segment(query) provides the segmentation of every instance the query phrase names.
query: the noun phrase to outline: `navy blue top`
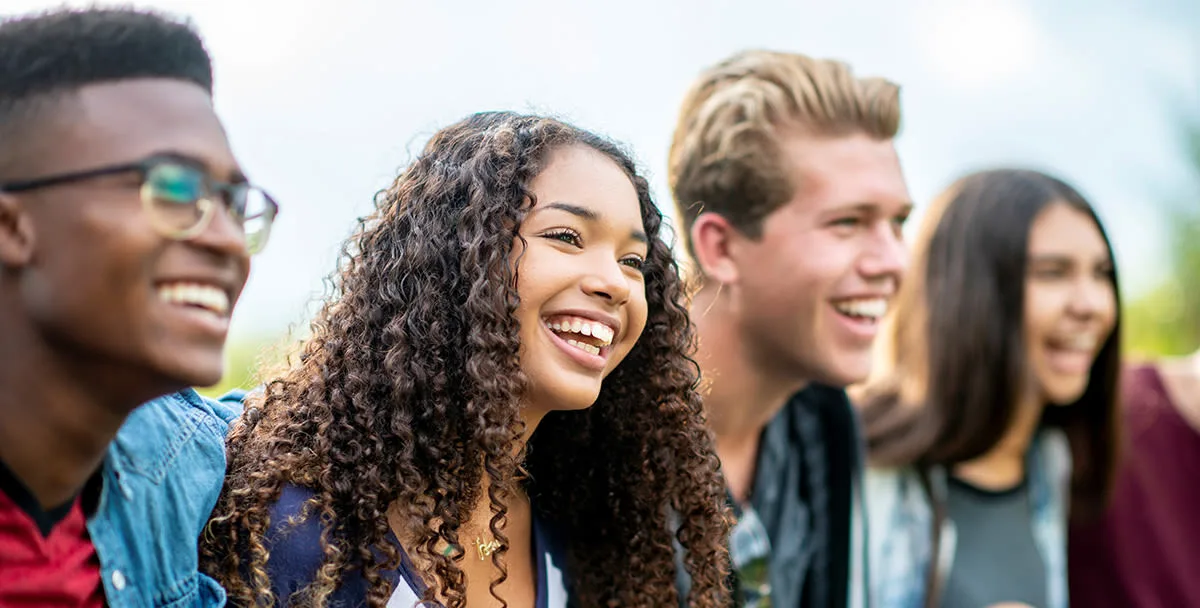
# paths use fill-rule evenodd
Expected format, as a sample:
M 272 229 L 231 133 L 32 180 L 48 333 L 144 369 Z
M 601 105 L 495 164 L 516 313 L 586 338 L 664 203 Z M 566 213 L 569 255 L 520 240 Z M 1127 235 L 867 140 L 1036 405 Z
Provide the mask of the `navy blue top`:
M 277 605 L 285 606 L 290 595 L 310 584 L 324 559 L 320 541 L 321 527 L 318 516 L 310 516 L 293 525 L 288 523 L 290 518 L 299 516 L 305 503 L 315 495 L 310 489 L 288 484 L 270 511 L 271 522 L 266 541 L 270 555 L 267 568 Z M 568 604 L 563 575 L 566 557 L 561 546 L 555 542 L 548 530 L 535 516 L 533 521 L 534 553 L 537 558 L 537 593 L 536 608 L 565 608 Z M 379 574 L 393 585 L 394 591 L 388 606 L 408 608 L 424 593 L 426 586 L 409 557 L 390 530 L 385 539 L 394 545 L 400 554 L 401 562 L 398 569 L 381 569 Z M 339 588 L 329 597 L 328 606 L 341 608 L 364 607 L 368 584 L 358 570 L 345 575 Z

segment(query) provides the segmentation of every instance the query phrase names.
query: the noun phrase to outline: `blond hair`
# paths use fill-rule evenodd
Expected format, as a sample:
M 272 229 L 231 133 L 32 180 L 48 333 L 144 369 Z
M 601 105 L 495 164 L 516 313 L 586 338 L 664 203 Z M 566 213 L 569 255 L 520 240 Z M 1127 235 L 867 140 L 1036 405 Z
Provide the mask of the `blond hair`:
M 685 236 L 689 233 L 695 220 L 702 212 L 711 211 L 721 215 L 750 237 L 759 237 L 762 220 L 793 197 L 795 186 L 782 164 L 778 141 L 781 130 L 788 129 L 816 136 L 834 137 L 862 133 L 880 140 L 893 139 L 899 129 L 899 86 L 881 78 L 856 78 L 847 64 L 835 60 L 815 59 L 799 54 L 756 50 L 739 53 L 704 71 L 684 98 L 669 155 L 669 182 Z M 688 238 L 689 253 L 695 255 Z

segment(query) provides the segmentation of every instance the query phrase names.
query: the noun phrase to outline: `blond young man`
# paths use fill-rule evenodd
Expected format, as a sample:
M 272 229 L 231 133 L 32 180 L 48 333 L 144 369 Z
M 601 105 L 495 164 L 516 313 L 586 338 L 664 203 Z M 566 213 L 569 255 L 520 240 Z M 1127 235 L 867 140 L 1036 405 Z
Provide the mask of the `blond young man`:
M 691 307 L 701 340 L 698 360 L 707 383 L 706 405 L 737 521 L 730 543 L 735 583 L 741 606 L 840 607 L 867 604 L 859 481 L 863 458 L 856 418 L 842 389 L 868 376 L 873 338 L 908 262 L 900 231 L 912 205 L 893 142 L 900 120 L 898 86 L 882 79 L 858 79 L 844 63 L 787 53 L 748 50 L 703 71 L 685 98 L 670 152 L 669 179 L 695 271 L 703 284 Z

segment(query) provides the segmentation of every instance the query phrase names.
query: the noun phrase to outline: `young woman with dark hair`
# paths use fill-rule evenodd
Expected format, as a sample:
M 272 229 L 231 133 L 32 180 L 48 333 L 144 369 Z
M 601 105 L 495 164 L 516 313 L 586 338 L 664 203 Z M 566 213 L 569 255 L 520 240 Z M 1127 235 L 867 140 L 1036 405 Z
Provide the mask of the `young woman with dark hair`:
M 996 170 L 971 175 L 954 184 L 930 209 L 914 245 L 913 267 L 900 291 L 882 345 L 882 364 L 867 384 L 861 400 L 871 465 L 865 484 L 874 599 L 891 608 L 972 608 L 1019 601 L 1040 608 L 1067 608 L 1066 522 L 1095 516 L 1102 508 L 1111 482 L 1115 458 L 1115 406 L 1120 358 L 1118 288 L 1111 247 L 1093 208 L 1075 189 L 1058 179 L 1034 171 Z
M 239 604 L 410 606 L 420 600 L 453 608 L 501 605 L 527 607 L 595 606 L 666 606 L 675 604 L 675 541 L 685 551 L 684 567 L 693 580 L 689 605 L 714 608 L 727 602 L 724 489 L 696 390 L 698 369 L 690 357 L 694 343 L 675 262 L 662 235 L 663 220 L 629 157 L 611 142 L 557 120 L 509 113 L 481 113 L 439 131 L 382 197 L 346 248 L 335 293 L 313 323 L 313 333 L 291 368 L 268 382 L 229 436 L 230 473 L 201 548 L 204 565 Z

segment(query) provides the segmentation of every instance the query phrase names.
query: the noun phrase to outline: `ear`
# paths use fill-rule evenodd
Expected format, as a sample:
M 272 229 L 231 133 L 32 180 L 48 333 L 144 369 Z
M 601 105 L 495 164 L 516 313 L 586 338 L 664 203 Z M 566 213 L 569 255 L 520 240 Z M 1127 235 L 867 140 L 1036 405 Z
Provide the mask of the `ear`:
M 0 191 L 0 267 L 15 268 L 25 266 L 33 257 L 35 234 L 32 220 L 23 205 L 12 195 Z
M 739 271 L 731 252 L 734 239 L 738 236 L 736 229 L 725 217 L 713 212 L 705 212 L 698 216 L 691 227 L 690 236 L 698 267 L 704 276 L 718 283 L 736 283 L 739 278 Z

